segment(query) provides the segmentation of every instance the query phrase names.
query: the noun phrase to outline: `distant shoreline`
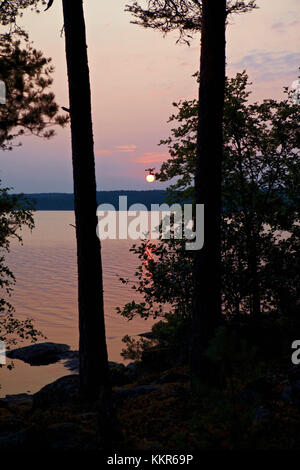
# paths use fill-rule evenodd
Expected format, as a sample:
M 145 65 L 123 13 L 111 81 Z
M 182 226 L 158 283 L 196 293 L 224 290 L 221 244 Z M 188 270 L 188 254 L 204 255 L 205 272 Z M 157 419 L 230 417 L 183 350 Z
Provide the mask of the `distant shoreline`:
M 98 204 L 112 204 L 117 210 L 119 206 L 119 196 L 127 196 L 128 207 L 135 203 L 144 204 L 149 211 L 151 208 L 151 204 L 161 204 L 165 202 L 167 193 L 165 190 L 118 190 L 114 191 L 97 191 L 97 200 Z M 36 211 L 74 211 L 74 197 L 72 193 L 24 193 L 23 196 L 33 204 Z

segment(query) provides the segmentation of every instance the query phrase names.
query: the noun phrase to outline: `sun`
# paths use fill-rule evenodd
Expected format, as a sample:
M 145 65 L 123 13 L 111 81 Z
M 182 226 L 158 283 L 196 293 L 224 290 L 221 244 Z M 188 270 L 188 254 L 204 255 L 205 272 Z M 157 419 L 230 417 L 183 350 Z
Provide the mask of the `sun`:
M 149 183 L 153 183 L 155 180 L 155 176 L 152 174 L 148 174 L 146 177 L 147 182 Z
M 154 175 L 155 168 L 149 168 L 144 171 L 148 172 L 148 174 L 146 176 L 146 181 L 149 183 L 153 183 L 155 180 L 155 173 Z

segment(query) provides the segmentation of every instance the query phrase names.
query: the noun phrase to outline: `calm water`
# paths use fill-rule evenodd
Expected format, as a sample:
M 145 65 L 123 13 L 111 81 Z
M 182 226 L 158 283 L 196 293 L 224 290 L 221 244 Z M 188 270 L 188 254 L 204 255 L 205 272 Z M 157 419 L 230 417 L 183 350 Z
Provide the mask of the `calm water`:
M 29 317 L 33 319 L 36 327 L 42 331 L 49 341 L 65 343 L 78 350 L 77 309 L 77 285 L 75 229 L 69 224 L 74 224 L 74 213 L 69 211 L 42 211 L 35 214 L 36 229 L 31 233 L 27 230 L 23 232 L 24 246 L 14 244 L 10 253 L 7 257 L 8 266 L 12 269 L 17 279 L 12 300 L 16 310 L 16 316 L 20 318 Z M 133 242 L 129 240 L 104 240 L 102 244 L 106 329 L 109 357 L 111 361 L 122 361 L 120 354 L 123 344 L 121 338 L 127 334 L 134 335 L 151 330 L 151 322 L 139 319 L 129 322 L 116 314 L 115 309 L 136 298 L 136 294 L 118 280 L 120 276 L 132 278 L 139 259 L 128 251 Z M 0 370 L 0 396 L 10 393 L 35 392 L 46 384 L 59 377 L 70 373 L 61 363 L 48 366 L 32 367 L 20 361 L 14 361 L 15 366 L 14 371 Z

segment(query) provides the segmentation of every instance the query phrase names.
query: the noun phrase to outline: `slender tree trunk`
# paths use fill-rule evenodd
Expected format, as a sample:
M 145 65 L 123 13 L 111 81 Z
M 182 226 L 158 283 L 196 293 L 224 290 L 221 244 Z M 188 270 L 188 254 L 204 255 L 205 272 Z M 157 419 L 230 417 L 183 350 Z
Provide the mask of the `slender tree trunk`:
M 203 358 L 203 351 L 212 337 L 221 319 L 221 193 L 223 142 L 223 114 L 225 87 L 225 48 L 226 0 L 219 0 L 215 3 L 211 0 L 203 0 L 202 4 L 203 10 L 201 45 L 199 101 L 196 174 L 195 181 L 195 204 L 205 204 L 204 248 L 195 253 L 193 276 L 194 286 L 191 350 L 191 367 L 192 385 L 198 383 L 199 379 L 205 374 Z
M 251 298 L 250 313 L 256 317 L 260 317 L 261 309 L 260 286 L 259 280 L 258 265 L 257 247 L 255 237 L 253 233 L 249 242 L 249 249 L 248 260 L 250 284 L 250 300 Z
M 93 133 L 92 125 L 90 84 L 83 4 L 82 0 L 63 0 L 63 5 L 66 51 L 68 75 L 71 123 L 73 172 L 77 246 L 78 276 L 79 327 L 80 339 L 79 344 L 80 366 L 80 382 L 82 395 L 90 399 L 97 399 L 101 393 L 109 391 L 108 384 L 108 364 L 104 318 L 102 268 L 101 259 L 100 242 L 96 234 L 96 227 L 97 223 L 96 212 L 97 205 Z

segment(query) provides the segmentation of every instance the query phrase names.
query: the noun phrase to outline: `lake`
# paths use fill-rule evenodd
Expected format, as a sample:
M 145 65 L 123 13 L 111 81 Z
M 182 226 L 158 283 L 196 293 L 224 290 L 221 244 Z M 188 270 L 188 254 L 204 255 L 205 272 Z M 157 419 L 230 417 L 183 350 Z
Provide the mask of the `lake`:
M 44 341 L 50 341 L 69 344 L 72 349 L 78 349 L 77 273 L 76 266 L 76 242 L 74 225 L 74 213 L 70 211 L 40 211 L 35 213 L 36 227 L 32 233 L 28 230 L 23 231 L 23 246 L 13 242 L 11 252 L 6 257 L 8 265 L 15 275 L 17 281 L 11 301 L 16 310 L 15 314 L 19 319 L 32 318 L 36 327 L 48 338 Z M 134 299 L 138 300 L 136 293 L 120 282 L 119 277 L 132 278 L 138 263 L 137 257 L 128 250 L 134 242 L 130 240 L 103 240 L 102 245 L 102 255 L 104 279 L 104 296 L 106 329 L 109 360 L 121 362 L 122 339 L 126 334 L 135 335 L 151 330 L 152 321 L 138 318 L 129 322 L 116 313 L 116 307 Z M 11 394 L 28 392 L 33 393 L 48 383 L 62 376 L 71 373 L 60 363 L 47 366 L 33 367 L 15 359 L 13 370 L 0 369 L 0 396 Z

